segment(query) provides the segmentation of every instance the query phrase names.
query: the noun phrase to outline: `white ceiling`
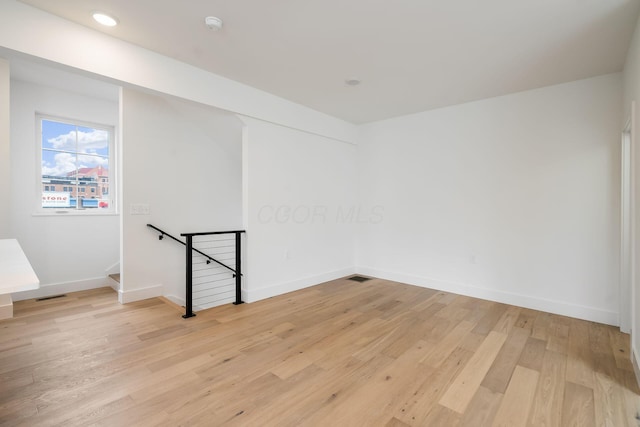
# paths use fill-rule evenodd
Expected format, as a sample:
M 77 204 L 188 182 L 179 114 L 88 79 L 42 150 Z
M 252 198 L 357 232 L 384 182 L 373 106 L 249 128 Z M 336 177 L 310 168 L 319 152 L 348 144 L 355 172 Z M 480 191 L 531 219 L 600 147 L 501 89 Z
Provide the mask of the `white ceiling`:
M 639 0 L 260 0 L 20 0 L 36 7 L 119 38 L 354 123 L 360 123 L 621 71 L 640 9 Z M 120 24 L 114 28 L 101 27 L 90 18 L 93 10 L 109 12 L 119 18 Z M 204 25 L 204 16 L 214 15 L 224 19 L 224 29 L 214 33 Z M 358 77 L 363 83 L 357 87 L 346 86 L 344 79 Z

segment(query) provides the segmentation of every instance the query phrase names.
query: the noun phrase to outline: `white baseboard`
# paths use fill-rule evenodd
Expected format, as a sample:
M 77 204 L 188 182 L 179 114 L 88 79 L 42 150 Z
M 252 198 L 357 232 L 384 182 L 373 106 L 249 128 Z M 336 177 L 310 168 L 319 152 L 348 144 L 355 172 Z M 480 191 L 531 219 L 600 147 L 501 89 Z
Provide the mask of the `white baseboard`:
M 249 303 L 276 296 L 316 285 L 325 282 L 341 278 L 355 273 L 355 268 L 351 267 L 333 271 L 280 284 L 262 288 L 243 290 L 242 295 L 245 302 Z
M 164 295 L 165 299 L 166 298 L 173 303 L 182 307 L 184 307 L 186 304 L 184 298 L 173 295 Z
M 118 298 L 120 303 L 124 304 L 137 301 L 156 297 L 163 296 L 163 285 L 158 284 L 150 287 L 128 290 L 122 291 L 124 290 L 118 290 Z
M 119 292 L 120 288 L 120 283 L 112 278 L 110 277 L 108 277 L 109 286 L 115 290 L 117 292 Z
M 109 267 L 105 270 L 105 273 L 107 276 L 111 274 L 116 274 L 120 273 L 120 262 L 116 262 L 116 263 Z
M 77 281 L 40 285 L 39 289 L 14 293 L 12 295 L 14 301 L 19 301 L 23 300 L 53 296 L 73 292 L 111 286 L 109 277 L 101 277 L 99 278 L 88 279 Z
M 365 266 L 360 266 L 356 268 L 357 273 L 379 278 L 458 294 L 517 306 L 580 319 L 611 325 L 618 326 L 619 318 L 618 313 L 559 301 L 546 299 L 467 285 L 447 282 L 428 278 L 392 272 L 388 272 Z

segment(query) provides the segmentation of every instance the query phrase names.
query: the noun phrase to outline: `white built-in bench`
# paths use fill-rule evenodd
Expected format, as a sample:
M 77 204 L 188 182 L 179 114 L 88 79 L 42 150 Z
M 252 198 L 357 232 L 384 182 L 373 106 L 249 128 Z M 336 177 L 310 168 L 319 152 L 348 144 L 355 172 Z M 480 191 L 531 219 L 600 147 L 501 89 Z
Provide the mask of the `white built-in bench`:
M 0 239 L 0 319 L 4 319 L 13 317 L 13 305 L 11 293 L 37 289 L 39 288 L 39 280 L 17 240 L 13 239 Z

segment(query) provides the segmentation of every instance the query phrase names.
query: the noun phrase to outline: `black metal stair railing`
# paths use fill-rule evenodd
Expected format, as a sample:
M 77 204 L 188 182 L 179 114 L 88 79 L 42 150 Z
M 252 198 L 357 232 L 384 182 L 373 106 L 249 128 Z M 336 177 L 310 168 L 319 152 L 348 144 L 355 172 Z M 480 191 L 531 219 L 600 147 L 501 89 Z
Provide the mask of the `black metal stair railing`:
M 241 235 L 246 231 L 240 230 L 186 233 L 181 233 L 181 236 L 186 238 L 186 242 L 179 239 L 159 228 L 151 224 L 147 224 L 148 227 L 160 233 L 158 237 L 161 241 L 165 236 L 187 247 L 186 252 L 185 313 L 182 318 L 189 318 L 196 315 L 193 311 L 194 277 L 194 252 L 205 260 L 206 264 L 213 262 L 232 273 L 232 275 L 235 279 L 235 296 L 234 305 L 242 304 L 241 293 L 242 282 L 241 257 Z M 201 250 L 195 247 L 194 238 L 202 236 L 219 236 L 233 234 L 235 239 L 219 240 L 211 240 L 210 242 L 233 242 L 235 256 L 234 258 L 235 264 L 232 268 L 229 264 L 233 264 L 224 259 L 225 263 L 204 252 L 205 249 Z M 219 248 L 222 246 L 212 246 L 211 248 Z

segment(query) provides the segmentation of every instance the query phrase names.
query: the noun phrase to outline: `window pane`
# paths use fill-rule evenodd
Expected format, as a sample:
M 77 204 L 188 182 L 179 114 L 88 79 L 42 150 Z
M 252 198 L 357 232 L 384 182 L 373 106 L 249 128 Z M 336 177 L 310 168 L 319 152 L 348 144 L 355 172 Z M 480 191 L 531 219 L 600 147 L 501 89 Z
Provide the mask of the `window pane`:
M 109 133 L 104 130 L 90 128 L 78 126 L 77 132 L 78 142 L 78 147 L 77 151 L 80 153 L 96 154 L 108 157 L 109 139 Z
M 65 176 L 69 173 L 75 171 L 75 161 L 76 163 L 75 155 L 70 153 L 47 150 L 42 150 L 42 176 Z
M 42 120 L 42 147 L 52 149 L 65 151 L 63 150 L 75 151 L 76 149 L 75 137 L 76 127 L 75 125 L 46 120 Z
M 41 145 L 42 161 L 41 165 L 42 185 L 42 208 L 93 209 L 108 209 L 110 204 L 108 188 L 109 179 L 109 164 L 110 132 L 103 129 L 97 129 L 85 126 L 42 119 L 41 124 L 42 136 Z M 85 194 L 91 194 L 83 200 Z

